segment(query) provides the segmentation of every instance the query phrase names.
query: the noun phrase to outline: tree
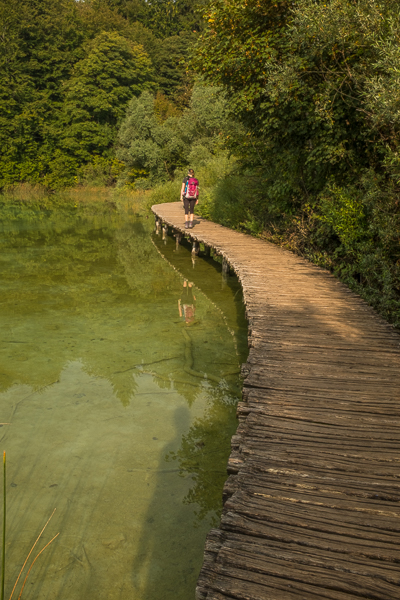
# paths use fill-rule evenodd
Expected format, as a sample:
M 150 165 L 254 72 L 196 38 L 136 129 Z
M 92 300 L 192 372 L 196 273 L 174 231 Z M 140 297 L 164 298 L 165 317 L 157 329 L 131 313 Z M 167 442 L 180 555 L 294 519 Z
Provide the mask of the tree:
M 138 96 L 144 89 L 152 87 L 153 72 L 150 60 L 141 46 L 132 43 L 116 33 L 103 32 L 88 44 L 86 57 L 76 64 L 71 79 L 64 84 L 65 97 L 59 125 L 60 147 L 64 152 L 76 158 L 80 163 L 89 161 L 93 155 L 106 155 L 110 153 L 118 124 L 124 114 L 128 101 L 134 96 Z
M 179 102 L 179 97 L 184 91 L 186 81 L 192 86 L 190 79 L 186 73 L 186 63 L 189 53 L 189 49 L 195 38 L 194 33 L 182 33 L 181 35 L 169 37 L 161 41 L 158 46 L 158 51 L 153 59 L 157 74 L 157 86 L 168 96 Z
M 202 21 L 198 9 L 202 4 L 202 0 L 149 0 L 145 1 L 137 0 L 114 0 L 113 5 L 118 7 L 118 10 L 130 21 L 139 21 L 149 29 L 154 32 L 155 36 L 162 39 L 169 37 L 178 35 L 184 32 L 200 31 L 202 25 Z
M 92 152 L 103 152 L 111 147 L 118 119 L 123 115 L 127 102 L 134 93 L 139 93 L 149 85 L 153 76 L 148 56 L 139 41 L 143 42 L 155 56 L 159 42 L 141 23 L 129 23 L 107 0 L 89 0 L 83 3 L 72 0 L 22 0 L 17 5 L 10 0 L 0 0 L 0 138 L 2 149 L 0 161 L 0 187 L 22 181 L 39 182 L 55 187 L 73 183 L 78 170 Z M 100 41 L 103 47 L 98 52 L 92 45 Z M 99 111 L 96 102 L 103 105 L 103 115 Z M 102 72 L 98 67 L 101 60 L 105 60 Z M 117 75 L 114 79 L 111 72 L 113 64 Z M 120 37 L 111 43 L 113 34 Z
M 167 116 L 164 120 L 160 117 L 160 98 L 154 99 L 150 93 L 145 92 L 138 98 L 134 98 L 130 103 L 124 120 L 119 131 L 117 157 L 125 163 L 134 173 L 139 171 L 148 177 L 147 185 L 173 178 L 176 169 L 186 166 L 195 155 L 210 156 L 216 152 L 221 143 L 221 133 L 228 125 L 227 120 L 226 101 L 221 89 L 201 86 L 194 87 L 189 109 L 185 109 L 180 115 Z
M 226 89 L 233 111 L 246 126 L 248 143 L 236 149 L 252 176 L 252 192 L 243 200 L 263 230 L 274 238 L 292 244 L 299 251 L 334 270 L 384 312 L 400 322 L 400 284 L 400 253 L 397 241 L 400 222 L 398 198 L 400 191 L 399 130 L 400 102 L 398 92 L 400 15 L 390 0 L 297 0 L 293 3 L 285 0 L 212 0 L 203 13 L 207 25 L 194 51 L 192 63 L 205 80 Z M 258 177 L 258 188 L 253 184 Z
M 288 0 L 248 0 L 244 2 L 237 0 L 210 0 L 203 12 L 205 27 L 194 50 L 192 64 L 203 77 L 216 85 L 222 85 L 226 87 L 236 110 L 247 111 L 252 110 L 263 95 L 264 87 L 268 79 L 268 65 L 277 57 L 283 46 L 283 36 L 292 5 Z
M 76 25 L 78 19 L 75 2 L 71 0 L 35 0 L 22 0 L 17 4 L 9 0 L 0 0 L 1 49 L 0 56 L 0 141 L 2 149 L 2 156 L 0 162 L 0 186 L 22 180 L 39 181 L 47 160 L 50 149 L 45 142 L 46 134 L 46 125 L 51 119 L 54 111 L 61 103 L 61 82 L 69 77 L 72 65 L 76 61 L 83 35 Z
M 128 107 L 126 115 L 118 134 L 118 144 L 117 157 L 124 162 L 131 169 L 142 174 L 150 176 L 150 182 L 161 181 L 169 178 L 172 179 L 174 170 L 183 160 L 185 147 L 184 142 L 180 137 L 177 125 L 178 117 L 170 117 L 164 123 L 160 122 L 155 113 L 153 95 L 145 91 L 139 98 L 133 98 Z

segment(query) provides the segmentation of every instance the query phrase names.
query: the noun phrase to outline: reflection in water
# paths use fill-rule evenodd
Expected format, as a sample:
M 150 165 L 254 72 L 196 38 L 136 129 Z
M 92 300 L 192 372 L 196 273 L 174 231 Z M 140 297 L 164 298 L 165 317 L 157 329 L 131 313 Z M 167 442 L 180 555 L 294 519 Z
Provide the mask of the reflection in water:
M 184 504 L 195 504 L 196 523 L 200 523 L 206 516 L 212 516 L 212 525 L 217 526 L 219 519 L 219 510 L 221 503 L 221 490 L 226 479 L 226 465 L 231 438 L 235 431 L 235 424 L 234 420 L 236 409 L 234 404 L 227 404 L 226 395 L 216 388 L 209 391 L 213 399 L 209 404 L 203 416 L 195 419 L 187 434 L 182 436 L 182 442 L 178 451 L 172 451 L 166 454 L 166 461 L 176 461 L 179 466 L 180 477 L 189 477 L 193 483 L 183 500 Z M 226 456 L 226 461 L 222 463 L 218 459 L 221 455 Z
M 181 406 L 176 409 L 174 414 L 175 436 L 164 445 L 160 453 L 158 470 L 154 475 L 154 485 L 156 491 L 148 508 L 143 529 L 139 539 L 137 551 L 132 570 L 135 589 L 138 598 L 180 598 L 186 600 L 185 584 L 181 587 L 177 585 L 177 581 L 184 582 L 189 577 L 196 575 L 197 562 L 194 550 L 197 532 L 193 529 L 187 528 L 186 524 L 192 517 L 192 510 L 186 511 L 189 515 L 184 515 L 185 509 L 179 500 L 180 495 L 175 482 L 177 470 L 166 463 L 164 459 L 165 454 L 176 449 L 179 445 L 181 440 L 181 432 L 187 430 L 190 424 L 190 414 L 187 407 Z M 191 482 L 182 480 L 179 487 L 187 490 Z M 165 557 L 168 553 L 168 562 L 175 567 L 165 570 Z M 181 556 L 185 556 L 184 562 Z
M 189 243 L 180 250 L 171 244 L 167 247 L 158 245 L 156 236 L 153 241 L 163 257 L 178 271 L 185 277 L 189 275 L 206 291 L 210 306 L 219 312 L 226 329 L 232 336 L 238 362 L 225 362 L 225 370 L 220 370 L 217 376 L 213 375 L 211 369 L 205 366 L 206 358 L 198 351 L 196 365 L 193 365 L 193 340 L 196 336 L 197 331 L 183 332 L 186 341 L 185 358 L 190 360 L 184 364 L 184 370 L 207 381 L 208 403 L 202 415 L 195 418 L 187 434 L 182 435 L 182 442 L 178 450 L 166 453 L 166 461 L 179 465 L 180 476 L 184 478 L 189 477 L 193 483 L 183 500 L 185 504 L 195 505 L 196 522 L 200 523 L 208 514 L 214 527 L 218 524 L 221 505 L 221 490 L 226 479 L 226 467 L 230 446 L 230 440 L 236 429 L 236 400 L 240 394 L 237 384 L 240 363 L 246 361 L 247 345 L 247 325 L 243 312 L 242 292 L 237 277 L 230 277 L 222 271 L 221 265 L 211 259 L 199 261 L 196 273 L 191 272 L 190 264 L 187 260 L 187 254 L 190 249 Z M 184 279 L 183 298 L 195 299 L 193 292 L 194 284 Z M 214 270 L 214 277 L 205 277 L 205 271 Z M 189 363 L 197 369 L 206 369 L 203 373 L 187 367 Z M 226 456 L 226 460 L 219 462 L 217 457 Z M 210 348 L 219 345 L 214 342 Z M 192 259 L 197 255 L 191 252 Z
M 190 325 L 194 322 L 195 318 L 196 304 L 196 298 L 193 292 L 193 283 L 186 280 L 184 280 L 183 285 L 183 290 L 181 294 L 182 298 L 179 298 L 178 303 L 179 316 L 184 319 L 186 325 Z
M 8 456 L 7 590 L 14 579 L 30 547 L 54 507 L 58 507 L 42 545 L 60 530 L 60 536 L 34 566 L 29 581 L 34 596 L 46 599 L 78 598 L 151 600 L 191 598 L 202 561 L 204 538 L 221 507 L 221 494 L 231 435 L 235 427 L 234 406 L 238 396 L 238 368 L 245 354 L 245 334 L 238 289 L 233 282 L 222 292 L 218 268 L 200 260 L 193 272 L 190 248 L 179 247 L 179 267 L 160 257 L 150 238 L 149 219 L 120 214 L 110 205 L 67 207 L 55 199 L 52 204 L 0 205 L 2 216 L 1 260 L 0 421 L 11 423 L 0 428 L 0 438 Z M 175 251 L 175 241 L 166 236 L 158 241 L 165 252 Z M 176 300 L 194 309 L 179 317 Z M 184 279 L 194 283 L 184 287 Z

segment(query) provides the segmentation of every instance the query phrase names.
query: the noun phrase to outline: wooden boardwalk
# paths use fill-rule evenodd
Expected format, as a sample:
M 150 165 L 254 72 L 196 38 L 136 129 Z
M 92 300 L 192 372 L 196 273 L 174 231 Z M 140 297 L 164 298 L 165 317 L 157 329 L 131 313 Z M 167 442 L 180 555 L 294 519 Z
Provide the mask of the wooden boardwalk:
M 243 400 L 238 407 L 239 427 L 233 439 L 224 494 L 224 509 L 219 529 L 210 532 L 206 541 L 205 555 L 196 593 L 197 600 L 290 600 L 351 599 L 400 600 L 400 336 L 357 296 L 327 272 L 276 246 L 197 218 L 197 224 L 189 233 L 192 238 L 216 249 L 229 263 L 241 280 L 249 325 L 249 358 L 244 368 Z M 153 211 L 167 224 L 183 232 L 183 212 L 179 202 L 153 206 Z

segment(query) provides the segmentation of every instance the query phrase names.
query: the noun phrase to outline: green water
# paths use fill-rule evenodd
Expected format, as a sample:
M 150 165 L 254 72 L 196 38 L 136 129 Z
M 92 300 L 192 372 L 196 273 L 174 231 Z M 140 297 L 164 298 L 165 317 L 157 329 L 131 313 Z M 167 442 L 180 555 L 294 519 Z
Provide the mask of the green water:
M 240 394 L 239 365 L 246 359 L 246 332 L 240 286 L 234 277 L 223 279 L 220 266 L 211 260 L 193 259 L 189 247 L 175 247 L 175 240 L 152 234 L 152 217 L 126 213 L 109 204 L 69 206 L 47 200 L 45 204 L 0 204 L 2 226 L 0 248 L 0 423 L 1 450 L 7 450 L 7 500 L 6 599 L 30 548 L 53 510 L 57 509 L 29 561 L 59 532 L 59 537 L 40 555 L 29 576 L 23 598 L 70 599 L 188 600 L 193 597 L 207 531 L 218 521 L 231 437 L 236 428 L 235 406 Z M 179 316 L 179 302 L 192 310 Z

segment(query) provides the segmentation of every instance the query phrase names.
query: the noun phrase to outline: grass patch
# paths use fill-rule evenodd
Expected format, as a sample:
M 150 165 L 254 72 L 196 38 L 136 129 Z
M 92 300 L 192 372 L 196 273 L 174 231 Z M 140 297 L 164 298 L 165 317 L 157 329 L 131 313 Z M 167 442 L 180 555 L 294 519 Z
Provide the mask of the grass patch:
M 129 212 L 140 213 L 147 212 L 152 203 L 150 200 L 151 192 L 149 191 L 125 189 L 119 189 L 115 187 L 99 186 L 77 186 L 58 191 L 53 193 L 43 186 L 26 184 L 25 183 L 6 187 L 0 195 L 0 202 L 13 204 L 17 203 L 36 204 L 43 206 L 68 205 L 74 206 L 104 203 L 122 212 Z

